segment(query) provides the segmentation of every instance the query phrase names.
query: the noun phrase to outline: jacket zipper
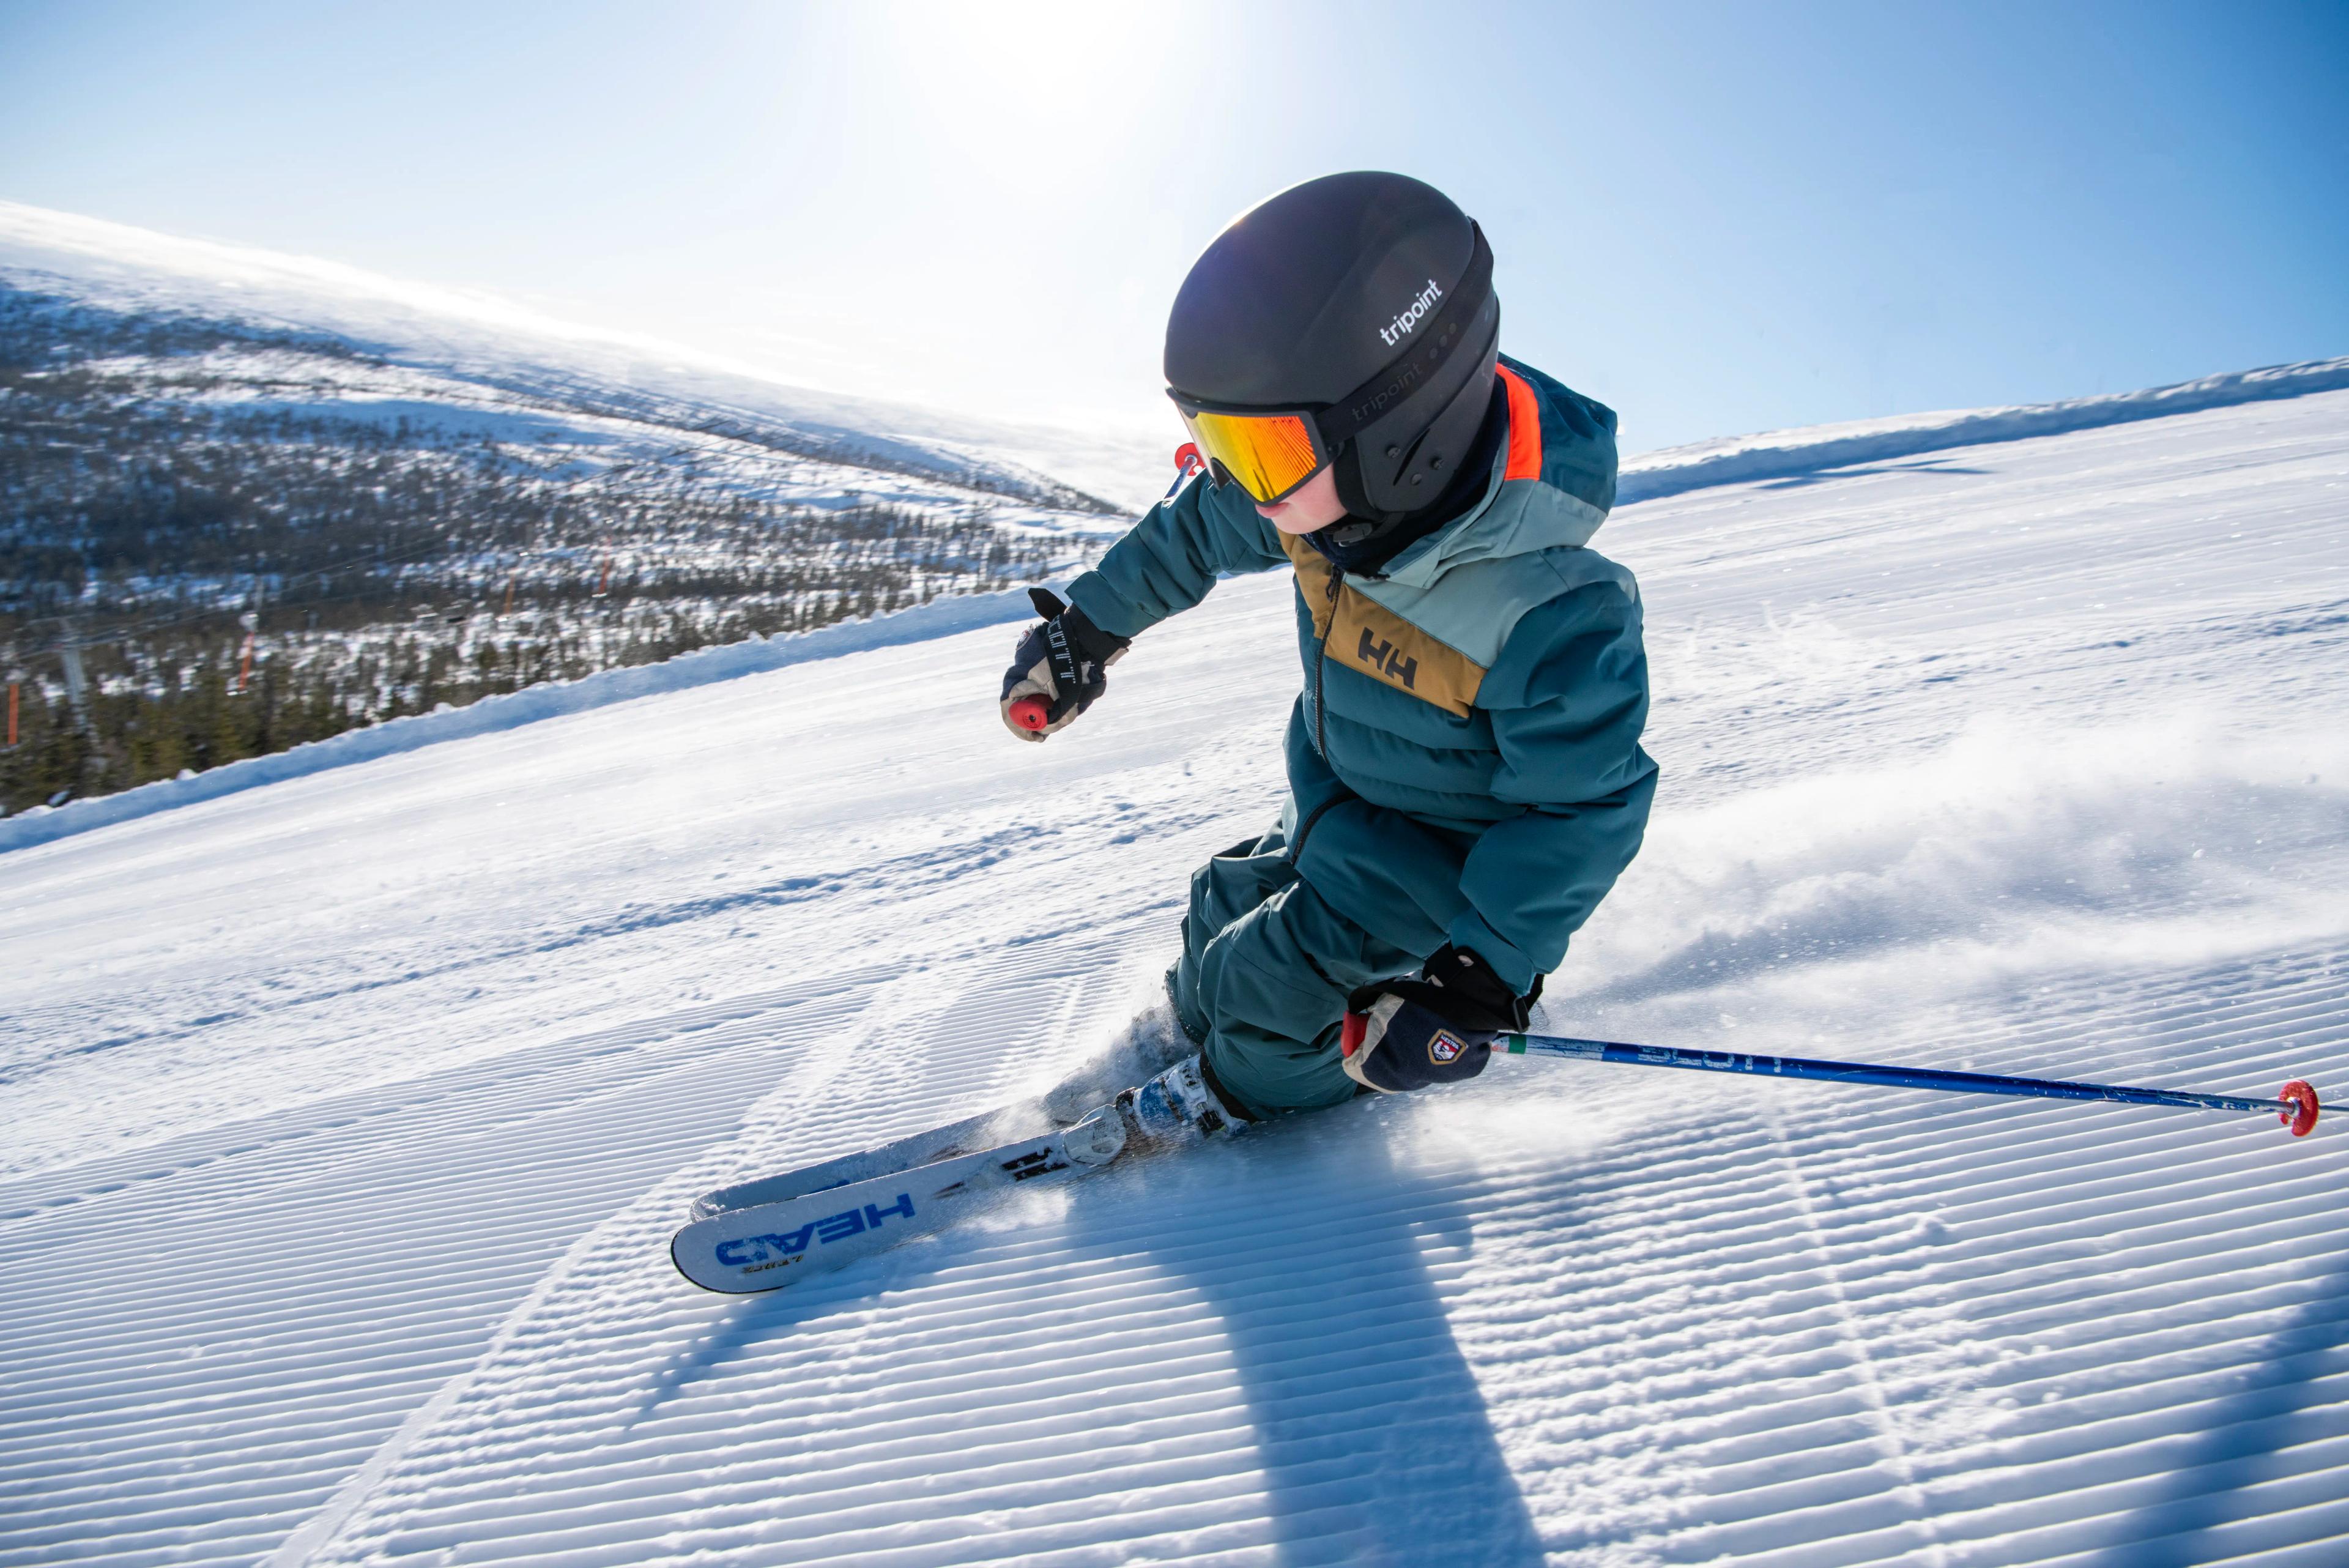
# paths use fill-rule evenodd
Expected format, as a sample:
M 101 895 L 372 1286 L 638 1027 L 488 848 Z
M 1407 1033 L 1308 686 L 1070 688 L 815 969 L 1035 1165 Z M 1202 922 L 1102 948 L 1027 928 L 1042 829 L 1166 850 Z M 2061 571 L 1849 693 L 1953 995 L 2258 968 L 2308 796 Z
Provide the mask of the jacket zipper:
M 1335 626 L 1335 609 L 1341 586 L 1342 575 L 1333 567 L 1327 597 L 1330 613 L 1317 644 L 1315 669 L 1316 750 L 1326 759 L 1325 680 L 1324 669 L 1328 642 Z

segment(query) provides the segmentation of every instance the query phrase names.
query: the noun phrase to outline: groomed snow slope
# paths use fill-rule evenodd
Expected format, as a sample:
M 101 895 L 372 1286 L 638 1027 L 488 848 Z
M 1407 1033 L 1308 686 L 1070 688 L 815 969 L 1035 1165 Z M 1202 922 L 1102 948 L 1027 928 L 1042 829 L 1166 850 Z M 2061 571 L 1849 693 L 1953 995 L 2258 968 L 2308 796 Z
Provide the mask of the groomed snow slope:
M 787 667 L 333 769 L 0 855 L 0 944 L 10 973 L 0 1179 L 0 1563 L 2339 1563 L 2349 1511 L 2349 1136 L 2331 1121 L 2297 1143 L 2264 1118 L 1940 1096 L 1510 1061 L 1463 1092 L 1354 1106 L 1252 1136 L 1219 1158 L 1142 1165 L 770 1298 L 705 1297 L 670 1273 L 662 1243 L 696 1190 L 953 1116 L 1051 1073 L 1164 961 L 1188 867 L 1269 820 L 1280 797 L 1275 742 L 1296 677 L 1284 581 L 1235 581 L 1121 663 L 1106 704 L 1045 748 L 1011 742 L 990 711 L 1005 628 Z M 2271 1094 L 2288 1075 L 2349 1086 L 2349 393 L 2323 392 L 1632 504 L 1600 536 L 1646 586 L 1664 786 L 1649 846 L 1552 983 L 1547 1023 L 1568 1032 Z

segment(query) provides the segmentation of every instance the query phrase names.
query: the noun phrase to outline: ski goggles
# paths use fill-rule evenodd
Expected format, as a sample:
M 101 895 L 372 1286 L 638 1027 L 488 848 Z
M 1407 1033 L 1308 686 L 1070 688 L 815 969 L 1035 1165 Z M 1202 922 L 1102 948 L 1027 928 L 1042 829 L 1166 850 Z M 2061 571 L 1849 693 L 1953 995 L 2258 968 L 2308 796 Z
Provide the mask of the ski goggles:
M 1216 409 L 1170 390 L 1187 431 L 1210 470 L 1239 484 L 1257 504 L 1270 505 L 1293 493 L 1330 462 L 1313 410 L 1276 410 Z

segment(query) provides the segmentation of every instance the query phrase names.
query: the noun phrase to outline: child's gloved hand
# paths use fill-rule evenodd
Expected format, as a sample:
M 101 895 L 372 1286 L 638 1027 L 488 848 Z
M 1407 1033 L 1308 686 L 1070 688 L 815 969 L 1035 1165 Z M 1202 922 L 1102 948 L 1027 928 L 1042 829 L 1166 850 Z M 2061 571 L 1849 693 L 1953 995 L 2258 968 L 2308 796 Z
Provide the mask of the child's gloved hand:
M 1023 635 L 1003 682 L 999 708 L 1008 728 L 1021 739 L 1039 742 L 1073 720 L 1105 691 L 1105 670 L 1130 647 L 1130 639 L 1114 637 L 1099 629 L 1076 607 L 1065 605 L 1048 589 L 1030 587 L 1031 601 L 1044 620 Z
M 1342 1067 L 1356 1082 L 1381 1093 L 1402 1092 L 1475 1077 L 1485 1068 L 1495 1037 L 1505 1032 L 1522 1032 L 1528 1024 L 1531 1004 L 1541 990 L 1538 978 L 1532 992 L 1519 998 L 1475 951 L 1447 946 L 1428 961 L 1419 980 L 1381 981 L 1352 993 L 1341 1031 Z

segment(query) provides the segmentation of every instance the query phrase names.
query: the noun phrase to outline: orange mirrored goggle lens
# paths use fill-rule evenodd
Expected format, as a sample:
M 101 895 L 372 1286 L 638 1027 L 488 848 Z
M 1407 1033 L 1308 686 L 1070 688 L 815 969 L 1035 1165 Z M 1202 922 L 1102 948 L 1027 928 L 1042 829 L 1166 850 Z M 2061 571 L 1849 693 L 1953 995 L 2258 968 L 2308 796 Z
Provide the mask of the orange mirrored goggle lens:
M 1304 418 L 1295 414 L 1260 415 L 1226 414 L 1203 410 L 1184 414 L 1185 421 L 1203 457 L 1224 470 L 1256 500 L 1268 504 L 1280 499 L 1313 475 L 1321 465 L 1315 450 L 1313 435 Z

